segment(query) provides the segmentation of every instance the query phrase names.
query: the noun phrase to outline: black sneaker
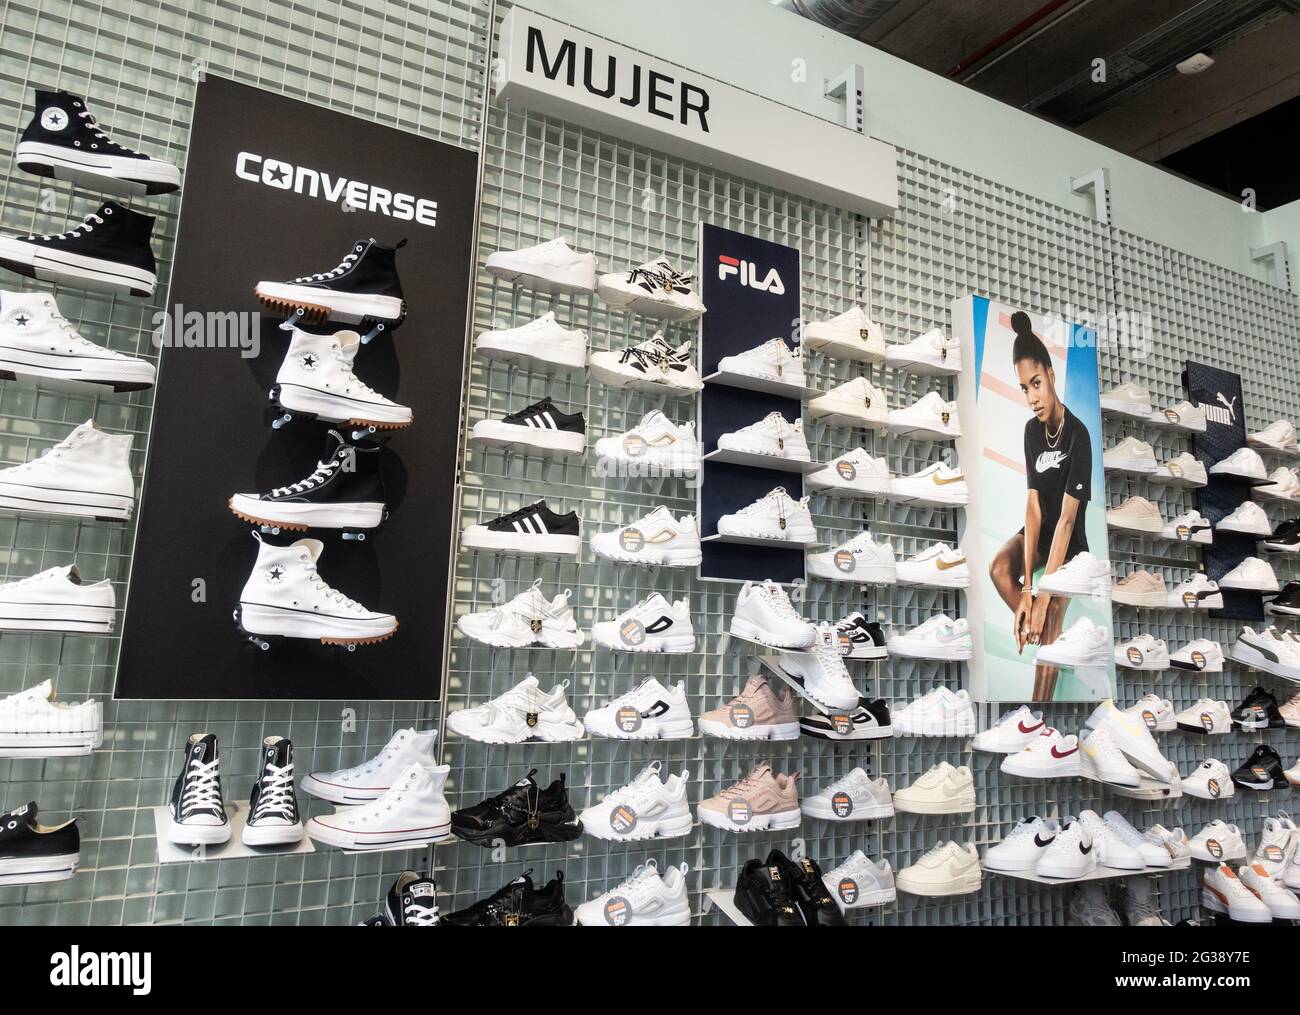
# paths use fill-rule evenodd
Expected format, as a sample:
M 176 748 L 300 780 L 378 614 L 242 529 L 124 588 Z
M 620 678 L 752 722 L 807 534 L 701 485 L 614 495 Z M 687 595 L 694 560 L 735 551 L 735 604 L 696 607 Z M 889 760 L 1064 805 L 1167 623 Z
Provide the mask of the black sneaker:
M 43 280 L 64 283 L 80 289 L 152 297 L 156 283 L 156 263 L 150 244 L 154 217 L 135 212 L 111 201 L 86 217 L 80 225 L 59 234 L 32 234 L 17 237 L 0 236 L 0 264 L 19 274 Z
M 34 884 L 68 879 L 74 875 L 79 862 L 79 833 L 75 819 L 53 826 L 42 826 L 37 819 L 37 803 L 31 802 L 8 813 L 0 823 L 0 885 Z
M 1300 616 L 1300 581 L 1287 581 L 1277 593 L 1264 596 L 1268 601 L 1267 612 L 1277 615 Z
M 1271 535 L 1265 538 L 1262 543 L 1264 549 L 1273 552 L 1295 552 L 1300 551 L 1300 518 L 1291 518 L 1278 524 Z
M 66 92 L 36 89 L 33 116 L 23 133 L 15 151 L 18 168 L 39 176 L 68 181 L 105 193 L 126 195 L 167 193 L 180 189 L 180 174 L 177 167 L 121 145 L 108 136 L 107 129 L 98 124 L 82 99 Z
M 374 919 L 383 919 L 388 926 L 435 926 L 439 924 L 439 913 L 436 897 L 436 886 L 433 879 L 411 871 L 404 871 L 398 876 L 387 894 L 384 913 Z
M 787 884 L 792 885 L 792 895 L 803 916 L 804 922 L 809 926 L 848 926 L 847 922 L 832 898 L 823 880 L 822 872 L 814 860 L 805 856 L 798 861 L 792 861 L 779 850 L 774 849 L 768 854 L 767 865 L 778 865 L 785 872 Z
M 1273 728 L 1285 728 L 1287 724 L 1281 714 L 1275 697 L 1263 688 L 1256 686 L 1231 713 L 1233 725 L 1243 730 L 1255 730 Z
M 219 769 L 218 744 L 215 734 L 192 734 L 184 744 L 182 768 L 174 783 L 170 804 L 171 820 L 167 836 L 169 841 L 178 845 L 215 845 L 227 842 L 230 837 L 230 828 L 224 808 Z
M 1276 751 L 1267 745 L 1260 744 L 1244 763 L 1233 772 L 1231 778 L 1236 785 L 1243 788 L 1258 791 L 1285 788 L 1288 784 L 1280 758 Z
M 295 844 L 301 841 L 304 831 L 295 791 L 291 740 L 278 736 L 269 736 L 263 742 L 261 771 L 251 790 L 249 814 L 242 835 L 242 842 L 250 847 Z
M 833 741 L 854 741 L 882 739 L 892 737 L 891 719 L 887 703 L 884 699 L 871 700 L 860 697 L 858 707 L 850 712 L 827 713 L 817 710 L 799 720 L 801 735 Z
M 461 541 L 462 549 L 509 551 L 530 554 L 577 557 L 581 549 L 579 518 L 575 512 L 560 515 L 550 510 L 543 500 L 491 520 L 485 524 L 471 525 L 463 531 Z
M 767 863 L 754 859 L 746 861 L 739 874 L 734 895 L 735 906 L 755 925 L 766 927 L 805 926 L 805 921 L 794 895 L 794 889 L 781 865 Z
M 310 528 L 365 530 L 377 528 L 386 516 L 385 496 L 380 467 L 381 447 L 372 443 L 348 441 L 337 429 L 327 433 L 324 455 L 312 473 L 297 481 L 262 494 L 240 493 L 233 495 L 228 502 L 231 512 L 247 521 L 286 530 L 305 531 Z
M 564 899 L 564 877 L 561 871 L 539 891 L 534 889 L 530 869 L 488 898 L 480 901 L 465 909 L 442 917 L 442 924 L 452 926 L 570 926 L 574 924 L 574 913 Z
M 384 247 L 372 238 L 357 241 L 341 262 L 333 270 L 298 277 L 286 282 L 259 281 L 254 293 L 265 305 L 287 315 L 296 314 L 310 323 L 330 318 L 356 323 L 362 321 L 399 322 L 405 314 L 403 293 L 395 262 L 397 250 L 405 245 L 405 239 L 393 247 Z
M 522 446 L 543 453 L 581 454 L 586 448 L 586 434 L 585 419 L 581 413 L 566 414 L 557 407 L 548 395 L 538 402 L 499 420 L 482 420 L 473 425 L 470 438 L 489 447 L 510 448 Z
M 532 769 L 527 776 L 508 789 L 471 807 L 455 811 L 451 815 L 452 833 L 467 841 L 487 847 L 493 846 L 499 839 L 509 846 L 537 843 L 573 841 L 582 834 L 582 825 L 570 803 L 563 773 L 546 788 L 541 790 L 534 779 L 537 769 Z
M 886 641 L 880 623 L 867 621 L 861 612 L 855 611 L 836 624 L 836 633 L 839 638 L 845 658 L 852 659 L 882 659 L 887 656 Z

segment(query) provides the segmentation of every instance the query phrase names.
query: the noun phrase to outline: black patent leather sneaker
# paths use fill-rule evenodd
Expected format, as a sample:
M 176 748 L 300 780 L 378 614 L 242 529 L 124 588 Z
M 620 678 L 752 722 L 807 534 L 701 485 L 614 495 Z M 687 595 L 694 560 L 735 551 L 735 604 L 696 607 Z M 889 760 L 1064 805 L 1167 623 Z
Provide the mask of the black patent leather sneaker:
M 822 872 L 815 861 L 806 856 L 797 861 L 792 860 L 774 848 L 767 857 L 768 866 L 778 865 L 783 871 L 795 902 L 807 926 L 848 926 L 847 922 L 825 886 Z
M 753 858 L 745 863 L 739 874 L 733 899 L 740 911 L 756 926 L 771 927 L 805 926 L 805 920 L 794 896 L 794 888 L 781 864 L 771 864 Z
M 564 877 L 561 871 L 539 891 L 534 888 L 530 869 L 487 899 L 482 900 L 463 910 L 444 916 L 441 923 L 448 926 L 570 926 L 574 924 L 574 914 L 564 898 Z
M 506 790 L 471 807 L 455 811 L 451 815 L 452 833 L 470 842 L 490 848 L 499 841 L 509 846 L 537 843 L 573 841 L 582 834 L 582 824 L 570 803 L 563 773 L 543 790 L 534 780 L 535 768 L 524 778 Z
M 1231 776 L 1233 783 L 1242 788 L 1258 791 L 1287 788 L 1288 783 L 1280 757 L 1274 749 L 1262 743 L 1243 764 L 1233 771 Z

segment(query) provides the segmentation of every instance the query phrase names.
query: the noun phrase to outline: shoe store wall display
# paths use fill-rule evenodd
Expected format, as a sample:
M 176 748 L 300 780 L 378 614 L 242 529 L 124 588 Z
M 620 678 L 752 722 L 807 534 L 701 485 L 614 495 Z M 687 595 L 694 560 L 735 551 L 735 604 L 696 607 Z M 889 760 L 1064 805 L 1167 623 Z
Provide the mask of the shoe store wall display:
M 797 249 L 703 223 L 700 228 L 701 293 L 709 312 L 700 319 L 700 369 L 705 383 L 700 399 L 700 436 L 704 455 L 698 488 L 699 518 L 703 552 L 700 574 L 703 579 L 790 582 L 804 575 L 804 549 L 815 540 L 808 511 L 799 507 L 805 473 L 812 465 L 802 430 L 801 402 L 807 391 L 798 340 L 801 320 L 800 255 Z
M 1095 333 L 1073 322 L 1041 317 L 983 297 L 969 296 L 953 301 L 953 333 L 962 340 L 964 361 L 974 365 L 974 383 L 961 384 L 957 403 L 964 426 L 955 448 L 971 485 L 959 541 L 972 573 L 967 599 L 972 647 L 969 690 L 977 701 L 1091 701 L 1112 697 L 1116 685 L 1111 633 L 1110 572 L 1104 490 L 1100 387 Z
M 439 692 L 443 663 L 459 440 L 476 175 L 475 154 L 210 75 L 198 87 L 168 308 L 154 335 L 161 357 L 158 386 L 115 694 L 122 698 L 433 699 Z

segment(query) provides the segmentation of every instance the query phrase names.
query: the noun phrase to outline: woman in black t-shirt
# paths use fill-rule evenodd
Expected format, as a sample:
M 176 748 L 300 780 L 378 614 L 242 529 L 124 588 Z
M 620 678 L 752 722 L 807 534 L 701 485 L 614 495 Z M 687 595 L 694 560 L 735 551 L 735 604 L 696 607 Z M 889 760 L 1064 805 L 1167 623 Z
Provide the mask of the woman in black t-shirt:
M 1068 600 L 1041 593 L 1035 597 L 1032 592 L 1035 572 L 1051 573 L 1087 547 L 1082 514 L 1091 492 L 1092 458 L 1091 438 L 1085 426 L 1068 409 L 1057 395 L 1055 374 L 1046 346 L 1033 332 L 1029 315 L 1017 311 L 1010 320 L 1016 336 L 1013 346 L 1014 367 L 1033 417 L 1027 421 L 1024 435 L 1027 493 L 1024 527 L 1007 541 L 990 566 L 990 578 L 1014 615 L 1013 635 L 1020 653 L 1026 645 L 1050 645 L 1060 634 Z M 1036 667 L 1032 701 L 1050 701 L 1053 696 L 1059 670 L 1044 663 Z

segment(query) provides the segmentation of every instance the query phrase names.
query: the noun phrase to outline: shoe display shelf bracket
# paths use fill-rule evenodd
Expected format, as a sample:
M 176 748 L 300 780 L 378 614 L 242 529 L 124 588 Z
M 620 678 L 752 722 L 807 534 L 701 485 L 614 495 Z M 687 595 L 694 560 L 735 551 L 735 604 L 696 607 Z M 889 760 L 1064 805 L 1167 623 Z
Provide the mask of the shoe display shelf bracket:
M 821 463 L 796 461 L 773 456 L 725 449 L 717 449 L 703 456 L 703 461 L 738 465 L 784 472 L 806 474 L 814 471 L 821 467 Z
M 733 891 L 728 889 L 721 888 L 708 890 L 704 893 L 703 910 L 705 914 L 716 908 L 721 913 L 733 924 L 737 926 L 753 926 L 752 922 L 743 914 L 735 904 Z
M 702 378 L 706 384 L 713 384 L 753 391 L 794 399 L 803 400 L 816 397 L 822 393 L 819 389 L 732 372 L 719 370 Z
M 204 846 L 180 845 L 170 842 L 167 834 L 172 822 L 170 807 L 164 804 L 153 808 L 158 860 L 159 864 L 189 863 L 285 855 L 316 853 L 314 842 L 304 833 L 298 843 L 263 847 L 250 847 L 243 842 L 242 834 L 249 812 L 248 805 L 243 803 L 227 804 L 225 806 L 230 834 L 229 840 L 224 843 Z
M 998 871 L 985 869 L 985 873 L 1045 885 L 1060 885 L 1135 877 L 1156 877 L 1189 869 L 1192 863 L 1188 857 L 1174 862 L 1169 868 L 1147 868 L 1142 871 L 1100 867 L 1082 877 L 1070 879 L 1043 877 L 1032 871 Z

